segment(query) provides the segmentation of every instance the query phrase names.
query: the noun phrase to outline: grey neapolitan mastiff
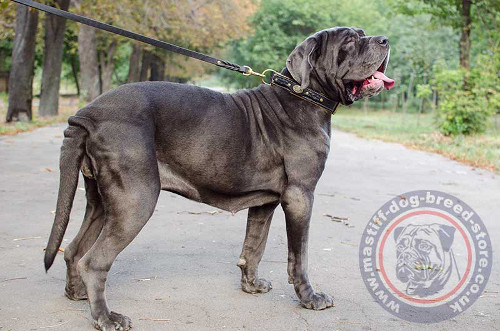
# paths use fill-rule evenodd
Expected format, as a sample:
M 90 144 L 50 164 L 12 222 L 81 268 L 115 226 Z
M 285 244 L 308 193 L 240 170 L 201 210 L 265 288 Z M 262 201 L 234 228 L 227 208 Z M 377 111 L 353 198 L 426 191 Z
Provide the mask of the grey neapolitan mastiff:
M 246 235 L 238 265 L 242 270 L 241 288 L 248 293 L 265 293 L 271 289 L 271 284 L 256 274 L 263 253 L 273 212 L 280 203 L 285 213 L 288 244 L 288 274 L 303 307 L 319 310 L 333 306 L 332 296 L 313 290 L 307 274 L 307 254 L 308 232 L 315 187 L 324 169 L 329 150 L 331 129 L 331 113 L 278 87 L 265 85 L 231 94 L 225 94 L 194 86 L 163 82 L 144 82 L 124 85 L 104 94 L 69 118 L 60 158 L 60 185 L 55 219 L 45 255 L 45 269 L 51 267 L 67 227 L 80 171 L 84 174 L 87 202 L 87 208 L 81 229 L 63 254 L 67 264 L 66 296 L 75 300 L 88 298 L 95 327 L 102 330 L 128 330 L 131 326 L 130 318 L 109 310 L 105 295 L 105 284 L 108 272 L 117 255 L 134 239 L 153 213 L 160 191 L 164 189 L 233 213 L 249 207 Z M 390 89 L 395 82 L 383 75 L 389 59 L 389 40 L 384 36 L 366 36 L 362 30 L 351 28 L 332 28 L 316 33 L 297 46 L 288 58 L 282 73 L 294 79 L 304 88 L 308 87 L 346 106 L 359 98 L 377 95 L 383 88 Z

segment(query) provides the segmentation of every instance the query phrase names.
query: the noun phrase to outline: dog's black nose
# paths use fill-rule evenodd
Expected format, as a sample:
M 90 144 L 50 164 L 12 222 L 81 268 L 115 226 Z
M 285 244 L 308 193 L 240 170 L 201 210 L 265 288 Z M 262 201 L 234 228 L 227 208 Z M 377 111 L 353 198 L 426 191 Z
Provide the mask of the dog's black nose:
M 397 278 L 403 282 L 408 282 L 412 273 L 410 271 L 407 267 L 402 267 L 397 270 Z
M 375 37 L 377 43 L 384 46 L 388 45 L 389 42 L 388 37 L 384 36 L 377 36 L 379 37 Z

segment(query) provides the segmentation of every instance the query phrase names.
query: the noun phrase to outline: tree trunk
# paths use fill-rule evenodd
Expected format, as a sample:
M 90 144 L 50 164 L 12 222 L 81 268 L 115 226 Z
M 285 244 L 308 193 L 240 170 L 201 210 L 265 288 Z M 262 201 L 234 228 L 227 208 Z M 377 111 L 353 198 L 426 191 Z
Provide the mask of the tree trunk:
M 154 55 L 151 64 L 150 82 L 151 81 L 163 81 L 165 76 L 165 65 L 164 60 L 160 57 L 156 55 Z
M 435 113 L 435 112 L 438 107 L 438 93 L 436 89 L 434 89 L 433 92 L 432 103 L 433 101 L 433 105 L 432 109 L 434 115 Z
M 80 87 L 82 96 L 85 101 L 89 102 L 96 98 L 100 94 L 98 65 L 97 52 L 97 44 L 96 40 L 95 29 L 91 27 L 81 24 L 78 39 L 78 50 L 80 63 L 81 85 Z
M 410 76 L 408 87 L 408 92 L 407 90 L 406 99 L 405 97 L 402 109 L 403 108 L 402 118 L 402 122 L 404 123 L 407 111 L 408 103 L 413 98 L 412 93 L 413 87 L 413 83 L 415 76 L 415 72 L 412 72 Z
M 45 22 L 45 35 L 44 58 L 41 89 L 39 113 L 40 116 L 54 116 L 58 114 L 58 108 L 60 80 L 62 65 L 63 45 L 66 23 L 66 19 L 53 15 L 46 15 Z M 56 0 L 54 6 L 66 11 L 69 8 L 70 0 Z
M 419 109 L 418 113 L 417 122 L 417 126 L 418 126 L 420 122 L 421 114 L 423 112 L 425 103 L 426 97 L 422 97 L 420 101 Z M 427 84 L 427 75 L 425 72 L 423 75 L 423 84 Z
M 76 59 L 72 57 L 71 59 L 71 63 L 72 73 L 77 91 L 77 94 L 80 98 L 80 87 L 78 79 L 78 76 Z
M 460 66 L 469 73 L 470 70 L 470 53 L 471 43 L 470 39 L 471 25 L 472 22 L 471 17 L 471 0 L 462 0 L 461 16 L 462 16 L 461 38 L 460 39 L 459 48 Z
M 141 65 L 143 53 L 142 47 L 138 44 L 133 42 L 132 47 L 132 52 L 130 56 L 129 63 L 129 70 L 127 79 L 127 83 L 137 82 L 140 81 L 141 71 Z
M 12 63 L 9 80 L 8 113 L 7 111 L 6 122 L 17 121 L 28 121 L 32 119 L 32 88 L 35 52 L 35 46 L 38 18 L 38 11 L 22 5 L 17 5 L 16 14 L 15 36 L 12 54 Z
M 423 111 L 425 103 L 425 98 L 421 98 L 420 102 L 419 109 L 417 117 L 417 126 L 418 126 L 420 121 L 421 115 Z
M 151 65 L 152 58 L 153 56 L 151 52 L 146 50 L 143 50 L 143 57 L 140 75 L 140 81 L 146 81 L 148 78 L 148 71 Z
M 99 55 L 100 64 L 101 72 L 102 92 L 105 92 L 111 89 L 113 72 L 114 72 L 114 64 L 113 59 L 118 43 L 114 38 L 108 47 L 106 54 L 104 52 L 100 52 Z

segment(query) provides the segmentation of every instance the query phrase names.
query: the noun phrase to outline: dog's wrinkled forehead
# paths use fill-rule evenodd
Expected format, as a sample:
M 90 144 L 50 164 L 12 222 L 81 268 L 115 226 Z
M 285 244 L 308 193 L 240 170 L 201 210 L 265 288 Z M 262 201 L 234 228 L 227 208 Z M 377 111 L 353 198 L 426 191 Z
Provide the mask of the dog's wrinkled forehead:
M 411 224 L 405 227 L 399 227 L 394 230 L 394 240 L 398 243 L 406 243 L 407 246 L 412 246 L 417 242 L 402 240 L 406 237 L 407 238 L 426 240 L 438 246 L 445 251 L 449 251 L 454 241 L 454 234 L 456 229 L 452 226 L 438 224 L 420 225 L 413 225 Z

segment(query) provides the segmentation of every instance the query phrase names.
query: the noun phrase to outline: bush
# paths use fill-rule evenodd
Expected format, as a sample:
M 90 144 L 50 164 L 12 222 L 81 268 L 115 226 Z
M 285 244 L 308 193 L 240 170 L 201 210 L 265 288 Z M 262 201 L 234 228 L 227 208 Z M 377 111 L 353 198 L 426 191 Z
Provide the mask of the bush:
M 494 113 L 497 106 L 497 99 L 498 93 L 486 86 L 478 68 L 467 73 L 462 70 L 445 70 L 439 69 L 435 71 L 434 83 L 439 93 L 440 101 L 439 110 L 437 113 L 437 122 L 442 133 L 446 135 L 469 135 L 484 132 L 487 127 L 489 117 Z M 464 78 L 468 79 L 466 84 Z
M 442 133 L 446 135 L 458 135 L 460 134 L 467 135 L 484 132 L 487 126 L 488 120 L 491 113 L 485 105 L 484 99 L 478 98 L 470 92 L 464 91 L 456 91 L 455 93 L 445 94 L 443 97 L 438 114 L 438 122 Z

